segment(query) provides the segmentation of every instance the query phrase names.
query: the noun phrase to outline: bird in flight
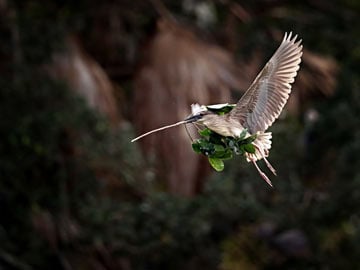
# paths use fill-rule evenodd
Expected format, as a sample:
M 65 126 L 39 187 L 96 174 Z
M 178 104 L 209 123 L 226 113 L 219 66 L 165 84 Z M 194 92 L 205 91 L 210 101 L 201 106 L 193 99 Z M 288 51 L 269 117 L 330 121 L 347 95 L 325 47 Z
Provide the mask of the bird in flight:
M 301 61 L 302 51 L 301 40 L 297 40 L 297 35 L 293 36 L 291 32 L 289 34 L 285 33 L 284 37 L 279 47 L 258 75 L 245 93 L 229 113 L 220 115 L 210 109 L 213 106 L 207 106 L 195 104 L 192 105 L 192 113 L 189 117 L 182 121 L 150 131 L 132 140 L 133 142 L 152 133 L 178 125 L 192 123 L 198 123 L 203 125 L 214 132 L 223 136 L 237 138 L 245 129 L 248 137 L 256 134 L 256 138 L 252 143 L 255 148 L 255 153 L 245 153 L 248 162 L 252 162 L 263 179 L 271 186 L 273 185 L 267 176 L 257 165 L 256 161 L 263 159 L 272 173 L 276 176 L 276 172 L 267 159 L 271 145 L 272 133 L 266 131 L 279 116 L 289 97 L 291 90 L 291 85 L 294 81 Z M 221 107 L 221 104 L 214 107 Z

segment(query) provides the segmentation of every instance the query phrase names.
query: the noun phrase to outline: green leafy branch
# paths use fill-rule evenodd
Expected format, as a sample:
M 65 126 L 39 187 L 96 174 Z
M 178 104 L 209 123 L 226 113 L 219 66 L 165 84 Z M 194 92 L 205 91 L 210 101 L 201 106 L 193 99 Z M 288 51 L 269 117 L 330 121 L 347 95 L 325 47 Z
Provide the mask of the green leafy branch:
M 225 137 L 214 132 L 207 128 L 199 130 L 200 138 L 192 143 L 192 147 L 195 152 L 207 156 L 210 164 L 216 171 L 222 171 L 224 168 L 224 160 L 232 159 L 236 155 L 243 155 L 246 153 L 255 153 L 255 148 L 252 142 L 256 139 L 256 135 L 246 137 L 247 131 L 246 129 L 242 132 L 238 138 L 229 137 Z

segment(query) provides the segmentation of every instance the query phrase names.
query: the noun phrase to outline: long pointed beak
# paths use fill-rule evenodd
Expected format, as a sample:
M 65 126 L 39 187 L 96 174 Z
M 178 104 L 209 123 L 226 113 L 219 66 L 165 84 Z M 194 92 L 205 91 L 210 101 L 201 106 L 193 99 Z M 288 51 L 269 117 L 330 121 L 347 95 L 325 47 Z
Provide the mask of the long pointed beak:
M 197 115 L 193 115 L 185 119 L 184 121 L 186 121 L 186 123 L 192 123 L 197 121 L 201 119 L 202 117 L 203 116 L 199 114 Z

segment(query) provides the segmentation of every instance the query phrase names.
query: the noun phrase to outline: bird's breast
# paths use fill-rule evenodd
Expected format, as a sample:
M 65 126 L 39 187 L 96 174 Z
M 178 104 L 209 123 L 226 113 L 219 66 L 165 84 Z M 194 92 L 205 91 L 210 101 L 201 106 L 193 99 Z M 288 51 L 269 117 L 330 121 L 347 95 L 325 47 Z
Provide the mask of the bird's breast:
M 204 122 L 205 126 L 209 128 L 211 130 L 223 136 L 230 137 L 240 137 L 240 135 L 244 129 L 240 123 L 236 122 L 237 123 L 233 123 L 230 121 L 226 121 L 223 117 L 223 119 L 216 121 L 212 121 Z

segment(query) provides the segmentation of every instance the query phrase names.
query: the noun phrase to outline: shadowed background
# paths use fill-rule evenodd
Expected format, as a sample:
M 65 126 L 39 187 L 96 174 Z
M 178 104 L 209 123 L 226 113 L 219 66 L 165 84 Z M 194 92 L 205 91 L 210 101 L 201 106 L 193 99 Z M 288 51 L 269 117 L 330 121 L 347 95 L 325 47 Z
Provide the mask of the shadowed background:
M 0 269 L 315 269 L 359 269 L 360 243 L 360 180 L 359 165 L 360 135 L 359 18 L 360 6 L 358 1 L 230 1 L 222 0 L 192 1 L 155 0 L 149 1 L 12 1 L 0 1 Z M 275 189 L 270 189 L 253 168 L 241 156 L 226 162 L 223 173 L 215 173 L 205 159 L 192 151 L 190 140 L 182 126 L 154 134 L 135 143 L 129 143 L 135 136 L 154 128 L 182 120 L 189 114 L 191 103 L 210 104 L 237 101 L 279 45 L 284 33 L 289 31 L 298 34 L 303 40 L 304 51 L 302 63 L 286 108 L 271 129 L 273 133 L 273 145 L 269 159 L 280 175 L 271 178 Z

